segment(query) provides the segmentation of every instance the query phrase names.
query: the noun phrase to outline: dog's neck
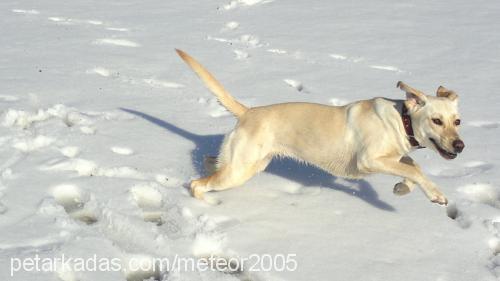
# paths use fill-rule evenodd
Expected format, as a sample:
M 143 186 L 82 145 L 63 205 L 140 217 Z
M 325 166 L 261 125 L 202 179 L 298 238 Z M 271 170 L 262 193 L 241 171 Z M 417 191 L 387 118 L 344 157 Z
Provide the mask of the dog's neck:
M 410 143 L 412 147 L 419 149 L 424 147 L 420 145 L 416 138 L 415 138 L 413 129 L 411 117 L 405 104 L 403 100 L 401 103 L 400 112 L 401 117 L 406 134 Z

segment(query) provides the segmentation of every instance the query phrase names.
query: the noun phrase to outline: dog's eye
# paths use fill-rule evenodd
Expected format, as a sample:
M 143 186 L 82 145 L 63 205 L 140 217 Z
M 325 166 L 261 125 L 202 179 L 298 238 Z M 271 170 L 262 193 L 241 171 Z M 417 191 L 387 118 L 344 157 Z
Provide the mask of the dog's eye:
M 454 122 L 455 125 L 458 126 L 461 124 L 461 120 L 460 119 L 456 119 Z
M 433 118 L 432 120 L 434 124 L 441 126 L 443 124 L 441 120 L 437 118 Z

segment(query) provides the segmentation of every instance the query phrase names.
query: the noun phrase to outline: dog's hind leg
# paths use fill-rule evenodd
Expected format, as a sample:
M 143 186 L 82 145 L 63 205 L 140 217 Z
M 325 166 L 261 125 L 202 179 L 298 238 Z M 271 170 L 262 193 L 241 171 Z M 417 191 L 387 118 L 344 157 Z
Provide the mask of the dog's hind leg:
M 272 158 L 271 155 L 264 145 L 260 145 L 246 137 L 246 133 L 238 129 L 227 137 L 223 144 L 219 158 L 218 169 L 211 175 L 191 182 L 191 191 L 193 196 L 198 199 L 203 199 L 203 193 L 210 191 L 220 191 L 241 185 L 248 181 L 252 176 L 266 168 Z
M 204 193 L 210 191 L 220 191 L 242 185 L 257 173 L 265 169 L 270 160 L 271 157 L 259 160 L 251 164 L 243 165 L 232 164 L 232 163 L 221 166 L 215 173 L 209 176 L 192 181 L 190 186 L 192 195 L 198 199 L 203 200 Z

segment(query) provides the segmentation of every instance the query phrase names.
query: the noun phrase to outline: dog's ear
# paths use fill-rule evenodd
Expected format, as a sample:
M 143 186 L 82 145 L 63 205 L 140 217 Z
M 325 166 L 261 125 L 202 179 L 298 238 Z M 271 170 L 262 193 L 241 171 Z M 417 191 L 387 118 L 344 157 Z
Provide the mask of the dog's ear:
M 426 95 L 422 92 L 407 85 L 401 81 L 397 82 L 397 87 L 406 92 L 406 99 L 407 99 L 405 103 L 409 108 L 419 107 L 423 107 L 426 103 L 427 99 Z
M 453 91 L 446 88 L 442 86 L 439 86 L 436 93 L 437 97 L 444 97 L 449 99 L 453 101 L 455 101 L 458 97 L 458 95 Z

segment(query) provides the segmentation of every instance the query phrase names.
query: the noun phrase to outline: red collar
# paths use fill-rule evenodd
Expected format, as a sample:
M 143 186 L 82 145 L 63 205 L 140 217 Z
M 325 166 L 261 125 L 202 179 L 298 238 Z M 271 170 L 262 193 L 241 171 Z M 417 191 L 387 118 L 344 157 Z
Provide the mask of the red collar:
M 414 133 L 412 125 L 412 121 L 410 115 L 408 114 L 408 110 L 406 106 L 403 101 L 401 116 L 404 128 L 407 135 L 409 141 L 412 146 L 412 147 L 416 147 L 417 149 L 421 148 L 425 148 L 419 144 L 414 135 Z

